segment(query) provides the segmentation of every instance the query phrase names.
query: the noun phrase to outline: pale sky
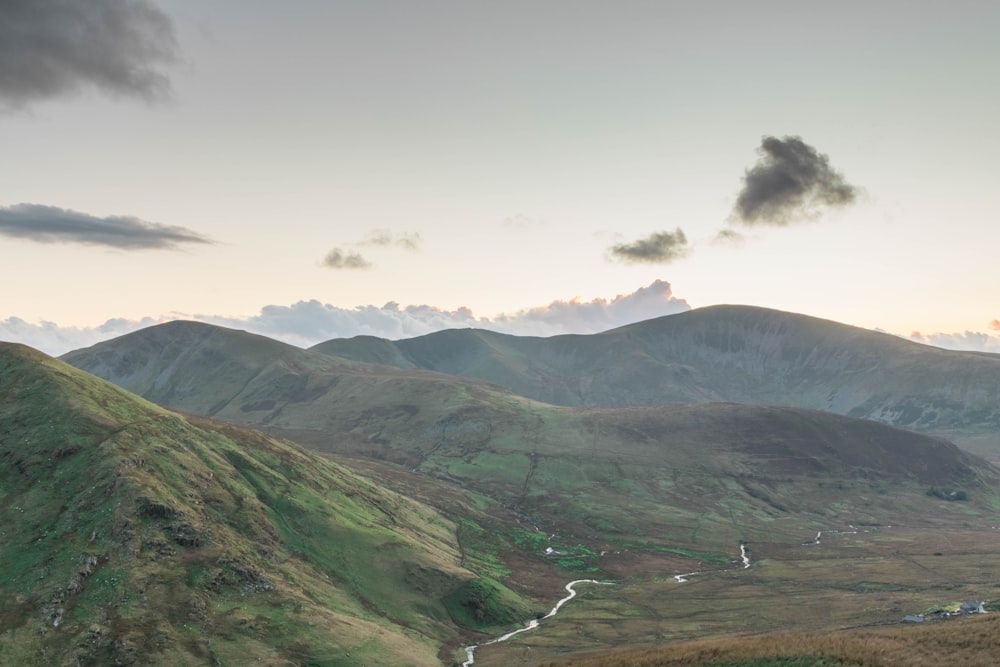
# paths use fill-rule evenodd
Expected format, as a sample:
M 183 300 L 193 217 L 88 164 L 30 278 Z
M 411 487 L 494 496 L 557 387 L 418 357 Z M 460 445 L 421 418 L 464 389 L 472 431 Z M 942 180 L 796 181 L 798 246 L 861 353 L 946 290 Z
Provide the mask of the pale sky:
M 450 326 L 480 326 L 522 334 L 586 333 L 686 309 L 723 303 L 765 306 L 875 328 L 941 345 L 1000 351 L 1000 279 L 994 257 L 1000 245 L 1000 127 L 1000 2 L 714 2 L 462 1 L 35 0 L 0 5 L 0 339 L 24 341 L 54 355 L 167 318 L 194 318 L 252 330 L 303 345 L 364 332 L 396 339 Z M 807 205 L 770 196 L 789 168 L 800 178 Z M 765 136 L 782 150 L 800 145 L 807 164 L 762 161 Z M 775 215 L 757 218 L 736 203 L 753 197 Z M 839 192 L 816 190 L 815 166 Z

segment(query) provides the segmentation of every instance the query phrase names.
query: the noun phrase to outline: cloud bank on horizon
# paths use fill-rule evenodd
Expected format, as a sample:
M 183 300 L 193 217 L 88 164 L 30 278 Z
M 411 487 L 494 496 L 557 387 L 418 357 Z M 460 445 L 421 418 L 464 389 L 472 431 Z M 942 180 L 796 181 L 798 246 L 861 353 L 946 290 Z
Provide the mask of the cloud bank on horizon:
M 255 315 L 244 317 L 213 315 L 171 315 L 133 320 L 113 318 L 96 327 L 61 326 L 52 322 L 30 323 L 14 316 L 0 321 L 0 340 L 23 343 L 51 355 L 59 355 L 144 328 L 178 319 L 189 319 L 252 332 L 302 347 L 308 347 L 331 339 L 367 335 L 390 339 L 410 338 L 450 328 L 481 328 L 516 335 L 541 336 L 596 333 L 643 320 L 687 311 L 692 308 L 685 299 L 674 296 L 670 282 L 656 280 L 649 285 L 611 299 L 597 298 L 587 301 L 576 298 L 489 317 L 478 317 L 469 308 L 447 310 L 428 305 L 401 306 L 393 302 L 380 306 L 368 305 L 345 309 L 315 300 L 302 301 L 289 305 L 266 305 Z M 907 337 L 912 341 L 947 349 L 1000 353 L 1000 335 L 967 331 L 960 333 L 912 333 Z M 1000 321 L 995 320 L 987 326 L 1000 332 Z
M 0 321 L 0 340 L 23 343 L 52 355 L 57 355 L 150 326 L 177 319 L 191 319 L 221 326 L 242 329 L 303 347 L 307 347 L 330 339 L 369 335 L 392 339 L 414 337 L 450 328 L 481 328 L 518 335 L 547 336 L 570 333 L 595 333 L 645 319 L 691 310 L 691 306 L 683 299 L 674 296 L 670 282 L 658 280 L 634 292 L 605 299 L 554 301 L 549 304 L 491 317 L 478 317 L 468 308 L 446 310 L 428 305 L 401 306 L 393 302 L 380 306 L 372 305 L 344 308 L 322 303 L 317 300 L 301 301 L 291 305 L 266 305 L 258 314 L 247 317 L 208 315 L 146 317 L 138 321 L 111 319 L 97 327 L 61 326 L 53 322 L 29 323 L 15 316 Z
M 144 0 L 32 0 L 0 3 L 0 109 L 20 110 L 37 101 L 73 95 L 86 88 L 94 88 L 109 95 L 137 97 L 149 101 L 161 100 L 169 96 L 171 87 L 169 78 L 162 68 L 177 62 L 177 44 L 171 19 L 154 5 Z

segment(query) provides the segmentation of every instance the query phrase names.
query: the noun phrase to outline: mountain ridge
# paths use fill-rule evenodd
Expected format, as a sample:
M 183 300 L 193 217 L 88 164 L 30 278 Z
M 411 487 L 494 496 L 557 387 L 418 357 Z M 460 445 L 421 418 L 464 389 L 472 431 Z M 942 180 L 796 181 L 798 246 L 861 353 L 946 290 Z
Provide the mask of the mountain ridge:
M 479 330 L 451 330 L 393 342 L 402 359 L 415 366 L 495 383 L 532 399 L 559 405 L 586 406 L 617 406 L 720 401 L 813 408 L 928 431 L 968 428 L 996 430 L 1000 424 L 1000 355 L 945 350 L 820 318 L 747 306 L 712 306 L 626 325 L 599 334 L 554 336 L 549 338 L 520 337 Z M 365 350 L 348 339 L 333 339 L 309 349 L 366 362 Z

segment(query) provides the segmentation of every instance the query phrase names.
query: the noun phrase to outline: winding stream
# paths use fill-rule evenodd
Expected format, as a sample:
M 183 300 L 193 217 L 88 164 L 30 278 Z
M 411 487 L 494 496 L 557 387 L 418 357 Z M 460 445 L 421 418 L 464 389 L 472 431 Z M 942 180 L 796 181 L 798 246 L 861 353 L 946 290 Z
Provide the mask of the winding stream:
M 540 619 L 532 619 L 526 626 L 484 643 L 465 647 L 467 659 L 462 665 L 462 667 L 470 667 L 474 662 L 474 652 L 478 647 L 503 642 L 521 633 L 537 628 L 539 625 L 540 621 L 555 616 L 562 606 L 575 597 L 577 593 L 575 589 L 576 584 L 585 583 L 604 585 L 612 585 L 614 582 L 603 582 L 591 579 L 581 579 L 572 581 L 566 584 L 565 588 L 569 594 L 565 597 L 559 600 L 550 612 Z
M 576 596 L 577 592 L 574 587 L 578 584 L 585 583 L 600 585 L 613 585 L 613 582 L 606 582 L 590 579 L 573 580 L 566 585 L 565 589 L 570 594 L 559 600 L 549 613 L 543 617 L 530 620 L 526 626 L 489 641 L 465 647 L 467 660 L 462 663 L 462 667 L 471 667 L 474 663 L 474 653 L 477 648 L 506 641 L 517 635 L 537 628 L 541 621 L 555 616 L 562 607 Z M 740 542 L 740 554 L 744 570 L 752 566 L 746 542 Z M 687 577 L 705 573 L 703 572 L 691 572 L 686 574 L 674 575 L 674 579 L 680 584 L 688 581 Z
M 565 587 L 568 595 L 558 601 L 549 613 L 540 618 L 532 619 L 523 627 L 486 642 L 465 647 L 467 660 L 462 663 L 462 667 L 471 667 L 474 663 L 474 653 L 477 648 L 506 641 L 517 635 L 537 628 L 541 621 L 555 616 L 562 607 L 576 596 L 575 585 L 583 583 L 602 585 L 612 585 L 614 582 L 606 582 L 590 579 L 581 579 L 568 582 Z M 740 542 L 740 557 L 742 564 L 742 569 L 750 568 L 752 564 L 747 542 Z M 717 570 L 705 570 L 673 575 L 677 583 L 684 583 L 688 581 L 688 577 L 719 571 Z M 867 529 L 861 531 L 850 523 L 849 530 L 837 530 L 825 532 L 837 534 L 856 534 L 860 532 L 871 532 Z M 814 539 L 802 545 L 819 545 L 824 531 L 818 531 Z

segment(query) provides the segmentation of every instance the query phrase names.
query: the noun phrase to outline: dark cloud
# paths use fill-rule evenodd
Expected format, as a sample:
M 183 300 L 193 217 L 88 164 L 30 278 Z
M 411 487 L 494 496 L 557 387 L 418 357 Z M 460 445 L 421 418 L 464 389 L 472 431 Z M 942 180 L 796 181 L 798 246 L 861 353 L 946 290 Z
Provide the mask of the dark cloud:
M 608 251 L 613 258 L 628 263 L 668 263 L 686 256 L 689 251 L 687 239 L 681 228 L 677 228 L 673 233 L 665 231 L 653 233 L 648 237 L 629 244 L 616 244 Z
M 816 218 L 823 207 L 845 206 L 856 201 L 860 190 L 846 182 L 843 176 L 831 167 L 828 156 L 821 154 L 797 137 L 780 138 L 765 136 L 758 151 L 760 158 L 755 166 L 745 172 L 743 188 L 737 198 L 731 220 L 748 225 L 767 225 L 784 226 L 797 221 Z
M 160 99 L 170 94 L 170 81 L 161 68 L 176 61 L 176 42 L 171 20 L 153 4 L 143 0 L 0 0 L 0 107 L 21 108 L 35 101 L 72 94 L 86 87 L 95 87 L 105 93 L 138 97 L 148 100 Z
M 173 249 L 182 244 L 209 244 L 211 240 L 186 228 L 147 222 L 131 216 L 112 216 L 101 218 L 84 213 L 50 206 L 24 203 L 0 208 L 0 234 L 16 238 L 21 238 L 43 243 L 75 243 L 91 245 L 99 245 L 128 250 L 151 249 Z
M 349 251 L 345 251 L 339 248 L 334 248 L 327 254 L 322 263 L 326 267 L 336 269 L 367 269 L 372 267 L 371 263 L 358 253 Z
M 418 250 L 421 239 L 419 233 L 413 233 L 405 232 L 397 234 L 387 230 L 380 229 L 372 232 L 360 245 L 391 246 L 395 245 L 408 250 L 414 251 Z

